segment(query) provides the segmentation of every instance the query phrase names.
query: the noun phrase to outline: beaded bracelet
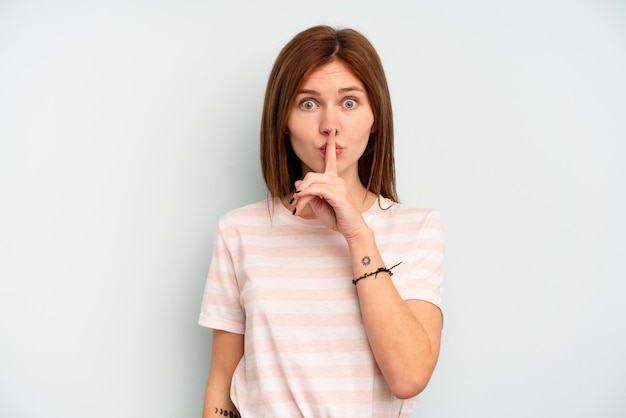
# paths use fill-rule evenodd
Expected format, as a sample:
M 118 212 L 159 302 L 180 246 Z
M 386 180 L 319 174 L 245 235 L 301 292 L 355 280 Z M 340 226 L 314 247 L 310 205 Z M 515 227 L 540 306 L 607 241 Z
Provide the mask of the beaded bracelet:
M 390 271 L 403 262 L 401 262 L 389 268 L 383 267 L 378 268 L 375 272 L 367 273 L 357 278 L 352 281 L 355 286 L 357 285 L 357 282 L 363 279 L 371 276 L 375 276 L 376 279 L 378 273 L 386 272 L 391 276 L 394 274 Z

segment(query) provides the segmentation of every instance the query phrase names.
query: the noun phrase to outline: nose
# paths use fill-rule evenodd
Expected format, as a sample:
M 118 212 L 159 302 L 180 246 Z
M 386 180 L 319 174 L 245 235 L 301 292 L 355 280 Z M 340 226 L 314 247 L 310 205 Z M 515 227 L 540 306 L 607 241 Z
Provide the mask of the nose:
M 339 120 L 337 110 L 331 107 L 323 109 L 320 113 L 320 122 L 319 129 L 323 136 L 328 136 L 332 132 L 339 130 Z

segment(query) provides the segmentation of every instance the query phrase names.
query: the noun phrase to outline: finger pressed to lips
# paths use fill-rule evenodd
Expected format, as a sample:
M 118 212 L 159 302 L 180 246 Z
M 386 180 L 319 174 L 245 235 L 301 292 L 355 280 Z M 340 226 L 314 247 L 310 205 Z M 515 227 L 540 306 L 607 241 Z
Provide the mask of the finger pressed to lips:
M 320 147 L 320 151 L 323 155 L 325 160 L 324 173 L 319 173 L 311 172 L 307 173 L 304 179 L 295 182 L 295 186 L 296 190 L 288 202 L 289 205 L 295 205 L 292 212 L 295 216 L 299 209 L 297 208 L 307 204 L 316 197 L 323 199 L 323 193 L 319 190 L 313 191 L 309 189 L 311 185 L 318 182 L 321 184 L 327 183 L 329 179 L 338 176 L 336 163 L 338 155 L 342 153 L 343 147 L 336 147 L 336 130 L 328 135 L 326 144 Z M 307 189 L 306 196 L 298 195 L 303 189 Z
M 336 138 L 337 132 L 336 130 L 330 133 L 329 133 L 325 149 L 324 148 L 325 162 L 325 173 L 332 174 L 337 174 L 336 165 L 337 149 L 336 144 Z

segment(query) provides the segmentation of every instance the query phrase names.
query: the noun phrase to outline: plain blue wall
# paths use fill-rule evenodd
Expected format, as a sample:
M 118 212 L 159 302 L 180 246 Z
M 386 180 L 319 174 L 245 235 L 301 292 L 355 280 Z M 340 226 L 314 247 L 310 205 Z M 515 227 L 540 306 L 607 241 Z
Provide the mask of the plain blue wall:
M 217 217 L 225 211 L 266 197 L 258 162 L 258 128 L 266 78 L 277 52 L 296 32 L 318 23 L 355 27 L 370 37 L 383 59 L 391 86 L 396 120 L 399 191 L 404 203 L 441 209 L 447 234 L 446 320 L 440 364 L 414 415 L 433 418 L 620 417 L 626 416 L 626 312 L 625 223 L 626 57 L 626 6 L 618 1 L 407 1 L 226 2 L 168 1 L 0 1 L 0 416 L 5 417 L 199 417 L 209 360 L 210 332 L 196 325 Z

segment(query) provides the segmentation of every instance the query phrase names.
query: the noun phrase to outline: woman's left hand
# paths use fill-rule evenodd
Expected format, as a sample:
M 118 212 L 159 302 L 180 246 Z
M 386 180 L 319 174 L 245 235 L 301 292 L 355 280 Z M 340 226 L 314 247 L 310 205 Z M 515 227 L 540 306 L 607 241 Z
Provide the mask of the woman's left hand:
M 343 180 L 338 174 L 336 160 L 336 131 L 332 131 L 328 136 L 325 154 L 325 168 L 324 173 L 308 172 L 303 179 L 295 182 L 296 190 L 292 204 L 294 205 L 294 215 L 300 214 L 304 208 L 308 204 L 320 222 L 328 228 L 339 232 L 348 240 L 354 238 L 368 228 L 359 209 L 355 206 Z

